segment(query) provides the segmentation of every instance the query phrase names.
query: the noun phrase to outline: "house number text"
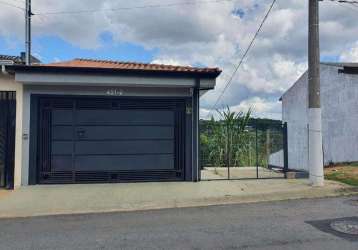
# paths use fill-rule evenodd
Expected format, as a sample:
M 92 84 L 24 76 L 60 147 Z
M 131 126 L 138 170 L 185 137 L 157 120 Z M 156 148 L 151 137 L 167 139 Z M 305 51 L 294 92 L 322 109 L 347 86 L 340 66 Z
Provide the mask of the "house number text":
M 108 89 L 106 92 L 107 95 L 114 96 L 122 96 L 123 94 L 123 90 L 117 89 Z

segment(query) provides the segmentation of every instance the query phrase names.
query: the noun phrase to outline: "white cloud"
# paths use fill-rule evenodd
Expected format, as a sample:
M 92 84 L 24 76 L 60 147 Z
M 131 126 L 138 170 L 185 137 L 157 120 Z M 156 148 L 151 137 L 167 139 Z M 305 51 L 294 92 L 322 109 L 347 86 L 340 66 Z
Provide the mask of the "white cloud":
M 281 119 L 281 104 L 279 100 L 273 101 L 257 97 L 252 97 L 254 98 L 247 99 L 243 101 L 238 105 L 232 107 L 231 109 L 238 112 L 241 111 L 245 112 L 251 108 L 253 112 L 253 116 L 262 117 L 260 116 L 265 116 L 274 117 L 277 119 Z
M 238 112 L 246 112 L 251 109 L 253 117 L 267 117 L 275 119 L 282 119 L 281 102 L 278 100 L 274 100 L 274 101 L 257 97 L 253 97 L 242 101 L 239 105 L 231 106 L 230 109 L 231 111 Z M 206 119 L 207 119 L 212 115 L 216 118 L 218 118 L 218 112 L 216 111 L 212 112 L 208 109 L 203 108 L 200 110 L 201 114 L 201 118 Z
M 343 52 L 340 57 L 340 60 L 346 62 L 358 62 L 358 40 L 353 46 L 352 48 L 348 50 Z
M 176 60 L 171 58 L 159 58 L 154 60 L 150 63 L 157 64 L 171 65 L 178 66 L 191 66 L 188 62 Z

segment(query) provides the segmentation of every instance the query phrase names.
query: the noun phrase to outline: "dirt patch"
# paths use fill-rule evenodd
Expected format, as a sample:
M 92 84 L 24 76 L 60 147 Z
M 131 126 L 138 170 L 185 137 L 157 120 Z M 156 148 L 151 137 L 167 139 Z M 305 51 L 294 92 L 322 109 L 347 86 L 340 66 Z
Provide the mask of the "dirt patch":
M 339 181 L 350 185 L 357 186 L 358 186 L 358 166 L 356 165 L 351 165 L 343 166 L 345 165 L 341 165 L 337 166 L 332 166 L 325 169 L 325 177 L 330 180 Z

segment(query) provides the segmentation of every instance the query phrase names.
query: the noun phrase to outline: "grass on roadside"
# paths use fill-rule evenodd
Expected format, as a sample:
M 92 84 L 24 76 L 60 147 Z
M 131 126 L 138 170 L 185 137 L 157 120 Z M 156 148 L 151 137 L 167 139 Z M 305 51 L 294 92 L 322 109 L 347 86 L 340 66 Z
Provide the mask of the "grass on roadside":
M 358 186 L 358 164 L 352 164 L 348 165 L 336 166 L 331 166 L 325 169 L 325 175 L 326 179 L 331 180 L 342 182 L 346 184 L 354 186 Z

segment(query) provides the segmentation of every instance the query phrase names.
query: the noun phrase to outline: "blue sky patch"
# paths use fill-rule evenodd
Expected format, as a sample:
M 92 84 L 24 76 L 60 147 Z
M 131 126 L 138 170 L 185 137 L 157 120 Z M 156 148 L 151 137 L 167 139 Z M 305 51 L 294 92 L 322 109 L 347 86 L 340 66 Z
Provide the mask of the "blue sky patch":
M 324 62 L 336 62 L 340 61 L 340 57 L 337 55 L 321 55 L 321 61 Z
M 245 11 L 242 9 L 238 8 L 234 10 L 233 10 L 232 14 L 241 17 L 239 18 L 243 18 L 245 15 Z
M 101 45 L 99 48 L 93 49 L 82 49 L 56 36 L 42 36 L 33 38 L 33 45 L 32 54 L 38 57 L 42 62 L 46 63 L 58 61 L 69 60 L 75 58 L 108 59 L 107 60 L 133 61 L 144 62 L 151 62 L 158 53 L 157 49 L 149 50 L 135 44 L 115 42 L 111 33 L 109 32 L 103 32 L 99 38 Z M 0 36 L 0 54 L 13 55 L 20 55 L 20 51 L 24 51 L 24 43 L 16 39 L 5 39 Z
M 24 47 L 24 44 L 22 43 L 17 39 L 9 37 L 5 38 L 0 36 L 0 54 L 9 55 L 20 55 L 20 51 L 23 51 L 23 49 L 21 50 L 18 48 Z

